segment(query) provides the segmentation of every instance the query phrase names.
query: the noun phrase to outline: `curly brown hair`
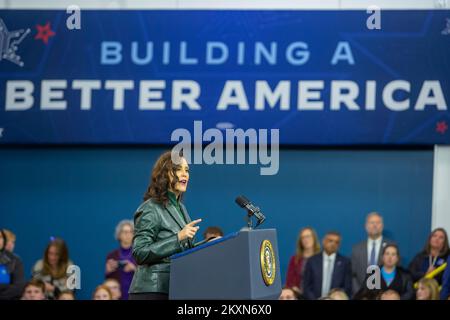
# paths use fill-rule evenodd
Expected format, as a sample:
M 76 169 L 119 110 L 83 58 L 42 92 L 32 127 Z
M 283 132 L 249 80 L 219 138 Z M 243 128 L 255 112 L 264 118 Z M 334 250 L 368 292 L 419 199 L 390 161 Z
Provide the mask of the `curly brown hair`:
M 171 151 L 166 151 L 160 156 L 153 167 L 151 176 L 150 183 L 144 195 L 143 200 L 146 201 L 151 198 L 165 206 L 169 203 L 168 194 L 169 186 L 173 191 L 178 181 L 176 173 L 180 166 L 176 164 L 172 161 L 171 155 Z M 169 172 L 171 172 L 173 177 L 172 184 L 170 181 Z M 178 156 L 183 157 L 182 151 Z M 182 197 L 180 194 L 180 199 Z

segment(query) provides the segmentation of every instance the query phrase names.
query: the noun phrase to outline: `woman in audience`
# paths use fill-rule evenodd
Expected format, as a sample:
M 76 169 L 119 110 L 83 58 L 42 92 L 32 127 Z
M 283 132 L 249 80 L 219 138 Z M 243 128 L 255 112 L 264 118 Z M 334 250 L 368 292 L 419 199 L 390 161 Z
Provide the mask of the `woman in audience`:
M 317 234 L 314 229 L 310 227 L 307 227 L 302 229 L 299 233 L 297 241 L 296 251 L 296 255 L 291 257 L 289 262 L 287 274 L 285 287 L 292 288 L 297 294 L 301 296 L 303 292 L 302 281 L 303 275 L 305 268 L 307 262 L 310 257 L 320 252 L 320 243 Z
M 136 262 L 132 255 L 132 243 L 134 231 L 134 225 L 132 220 L 122 220 L 116 227 L 115 237 L 119 244 L 119 248 L 116 249 L 108 254 L 106 260 L 106 270 L 105 279 L 114 279 L 119 283 L 121 290 L 121 299 L 126 300 L 128 299 L 128 292 L 136 267 Z
M 93 300 L 112 300 L 112 294 L 110 290 L 107 286 L 103 285 L 99 285 L 95 290 L 93 296 Z
M 379 270 L 380 274 L 380 288 L 368 288 L 366 284 L 369 277 L 374 275 L 368 275 L 363 283 L 365 284 L 355 296 L 356 297 L 370 296 L 367 293 L 371 291 L 378 292 L 376 293 L 387 291 L 396 291 L 399 295 L 401 300 L 411 300 L 414 296 L 414 292 L 411 277 L 407 271 L 399 266 L 398 266 L 400 259 L 400 254 L 397 245 L 393 244 L 388 244 L 383 248 L 382 257 L 382 265 Z
M 22 296 L 22 300 L 45 300 L 46 298 L 45 292 L 46 288 L 45 284 L 43 281 L 36 279 L 32 279 L 32 280 L 28 282 L 25 286 L 24 291 Z
M 431 279 L 423 278 L 418 282 L 418 288 L 416 294 L 416 300 L 439 300 L 439 285 L 435 279 Z
M 67 247 L 64 241 L 61 239 L 56 238 L 51 240 L 45 251 L 43 259 L 38 260 L 35 264 L 32 270 L 32 275 L 34 279 L 42 280 L 45 284 L 47 298 L 51 300 L 55 299 L 61 291 L 69 290 L 66 285 L 67 277 L 67 268 L 73 264 L 69 259 L 69 255 Z
M 430 234 L 423 250 L 415 256 L 410 265 L 409 268 L 414 282 L 418 281 L 426 275 L 434 271 L 445 263 L 449 255 L 449 243 L 447 233 L 444 228 L 437 228 Z M 441 286 L 442 283 L 442 277 L 445 272 L 441 272 L 434 277 Z

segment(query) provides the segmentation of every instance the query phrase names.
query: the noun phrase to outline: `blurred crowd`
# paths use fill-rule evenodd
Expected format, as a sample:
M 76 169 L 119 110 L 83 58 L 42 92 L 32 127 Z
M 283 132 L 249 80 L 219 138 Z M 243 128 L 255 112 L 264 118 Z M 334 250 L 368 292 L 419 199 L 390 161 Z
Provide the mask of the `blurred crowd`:
M 31 272 L 31 277 L 27 279 L 21 258 L 14 253 L 16 236 L 12 231 L 5 229 L 0 229 L 0 300 L 76 300 L 76 290 L 70 289 L 70 280 L 67 271 L 69 267 L 74 264 L 70 258 L 68 248 L 64 240 L 59 238 L 51 238 L 42 256 L 34 265 Z M 116 227 L 115 236 L 119 246 L 107 254 L 105 260 L 105 271 L 104 281 L 96 287 L 92 295 L 92 300 L 127 300 L 129 288 L 137 265 L 132 253 L 132 246 L 134 231 L 133 220 L 121 220 Z M 208 227 L 203 235 L 206 241 L 223 236 L 223 232 L 217 227 Z
M 300 230 L 296 245 L 296 253 L 290 258 L 285 282 L 279 300 L 426 300 L 450 300 L 450 252 L 448 236 L 445 229 L 437 228 L 431 232 L 423 247 L 405 268 L 402 263 L 400 249 L 396 242 L 383 236 L 384 223 L 381 214 L 372 211 L 366 218 L 365 229 L 367 233 L 367 238 L 353 246 L 351 257 L 345 257 L 339 253 L 342 237 L 338 231 L 328 231 L 320 242 L 316 231 L 311 227 L 306 227 Z M 69 256 L 69 251 L 63 239 L 51 238 L 42 256 L 34 265 L 29 280 L 25 275 L 23 264 L 19 256 L 14 253 L 16 236 L 12 231 L 2 228 L 0 239 L 0 300 L 22 299 L 27 300 L 76 300 L 76 292 L 70 289 L 67 270 L 73 263 Z M 134 229 L 132 220 L 122 220 L 118 224 L 114 233 L 119 246 L 107 254 L 105 260 L 104 281 L 97 286 L 92 294 L 92 300 L 127 300 L 129 288 L 137 265 L 132 252 Z M 205 241 L 222 237 L 224 232 L 218 227 L 208 227 L 203 235 Z
M 431 232 L 423 247 L 405 268 L 402 263 L 399 245 L 383 236 L 384 224 L 382 215 L 377 212 L 370 212 L 366 218 L 365 229 L 368 237 L 352 247 L 351 257 L 345 257 L 338 252 L 342 239 L 340 233 L 336 231 L 327 232 L 320 243 L 316 231 L 311 227 L 305 227 L 299 233 L 296 248 L 296 254 L 291 257 L 288 266 L 286 281 L 279 299 L 286 300 L 296 300 L 300 299 L 313 300 L 448 300 L 450 283 L 450 256 L 448 234 L 444 228 L 437 228 Z

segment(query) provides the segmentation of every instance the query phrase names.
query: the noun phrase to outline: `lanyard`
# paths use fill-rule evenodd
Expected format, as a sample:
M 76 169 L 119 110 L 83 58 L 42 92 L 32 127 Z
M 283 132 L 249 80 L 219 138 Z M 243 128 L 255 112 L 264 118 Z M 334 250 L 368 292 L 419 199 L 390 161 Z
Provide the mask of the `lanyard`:
M 438 256 L 437 256 L 433 258 L 432 257 L 431 253 L 429 256 L 429 267 L 432 266 L 434 266 L 438 258 Z

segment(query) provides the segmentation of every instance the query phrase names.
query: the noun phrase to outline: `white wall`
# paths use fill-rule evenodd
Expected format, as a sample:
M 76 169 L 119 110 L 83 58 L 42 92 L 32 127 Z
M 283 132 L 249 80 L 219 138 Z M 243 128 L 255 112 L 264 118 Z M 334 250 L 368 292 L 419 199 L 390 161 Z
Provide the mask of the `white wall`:
M 435 146 L 434 155 L 433 192 L 432 217 L 432 229 L 439 227 L 444 227 L 450 234 L 450 146 Z
M 19 9 L 64 9 L 69 5 L 78 5 L 83 9 L 116 9 L 120 8 L 127 9 L 212 9 L 316 9 L 365 9 L 371 5 L 376 5 L 383 9 L 441 9 L 450 8 L 450 0 L 0 0 L 0 8 Z

